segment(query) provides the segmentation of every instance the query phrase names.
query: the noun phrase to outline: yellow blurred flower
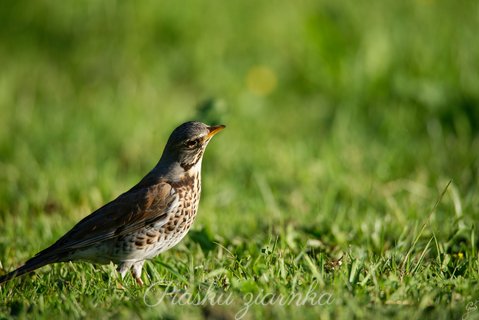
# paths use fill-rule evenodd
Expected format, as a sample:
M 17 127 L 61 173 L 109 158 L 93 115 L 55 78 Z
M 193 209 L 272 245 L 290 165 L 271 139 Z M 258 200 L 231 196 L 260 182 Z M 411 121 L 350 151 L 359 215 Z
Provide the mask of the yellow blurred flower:
M 249 91 L 256 95 L 261 96 L 265 96 L 269 94 L 276 88 L 277 82 L 277 78 L 273 70 L 269 67 L 262 65 L 251 67 L 248 72 L 246 78 L 246 83 Z

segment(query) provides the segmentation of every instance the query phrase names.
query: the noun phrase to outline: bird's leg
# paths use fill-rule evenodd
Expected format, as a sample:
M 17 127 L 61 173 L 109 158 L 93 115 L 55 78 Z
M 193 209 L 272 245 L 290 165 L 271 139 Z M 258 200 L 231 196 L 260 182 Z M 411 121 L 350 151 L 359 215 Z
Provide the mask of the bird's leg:
M 127 262 L 123 262 L 118 265 L 117 270 L 120 274 L 121 280 L 121 282 L 117 284 L 117 287 L 122 290 L 125 290 L 124 286 L 122 284 L 124 278 L 129 269 L 131 268 L 132 264 L 133 263 Z
M 142 286 L 143 286 L 144 283 L 143 282 L 141 278 L 135 278 L 135 279 L 137 283 L 137 285 Z
M 143 286 L 143 282 L 141 278 L 142 268 L 144 264 L 145 261 L 143 259 L 142 261 L 135 262 L 131 268 L 131 272 L 136 281 L 139 286 Z
M 128 270 L 131 268 L 132 264 L 133 263 L 127 262 L 122 262 L 122 263 L 118 265 L 117 270 L 120 274 L 122 280 L 123 280 Z

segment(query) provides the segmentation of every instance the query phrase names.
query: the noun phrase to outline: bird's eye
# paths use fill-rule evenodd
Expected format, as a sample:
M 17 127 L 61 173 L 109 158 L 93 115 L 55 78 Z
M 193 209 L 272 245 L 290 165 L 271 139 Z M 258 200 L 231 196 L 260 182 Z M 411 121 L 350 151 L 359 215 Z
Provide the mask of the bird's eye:
M 199 143 L 199 139 L 194 139 L 196 140 L 189 140 L 185 142 L 186 147 L 189 148 L 195 148 Z

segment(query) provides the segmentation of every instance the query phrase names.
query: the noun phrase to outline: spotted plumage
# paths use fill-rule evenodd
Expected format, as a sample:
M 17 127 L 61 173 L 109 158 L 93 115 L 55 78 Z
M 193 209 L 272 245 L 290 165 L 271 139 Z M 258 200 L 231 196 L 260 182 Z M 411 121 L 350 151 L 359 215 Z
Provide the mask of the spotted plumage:
M 199 122 L 187 122 L 175 129 L 169 138 L 159 162 L 137 185 L 83 219 L 55 243 L 29 260 L 22 266 L 12 272 L 0 277 L 0 283 L 29 272 L 51 263 L 71 261 L 86 261 L 94 263 L 105 264 L 115 262 L 122 277 L 130 270 L 138 283 L 142 285 L 141 272 L 145 260 L 151 259 L 174 246 L 184 238 L 194 221 L 198 208 L 201 190 L 201 164 L 205 148 L 212 137 L 225 126 L 208 126 Z

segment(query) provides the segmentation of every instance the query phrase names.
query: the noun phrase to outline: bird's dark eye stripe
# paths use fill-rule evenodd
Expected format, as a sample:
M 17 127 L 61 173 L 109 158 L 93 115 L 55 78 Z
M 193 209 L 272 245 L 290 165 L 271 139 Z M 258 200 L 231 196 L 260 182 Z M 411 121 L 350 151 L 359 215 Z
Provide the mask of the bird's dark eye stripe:
M 195 139 L 193 140 L 189 140 L 185 142 L 186 146 L 190 148 L 197 146 L 199 142 L 199 139 Z

